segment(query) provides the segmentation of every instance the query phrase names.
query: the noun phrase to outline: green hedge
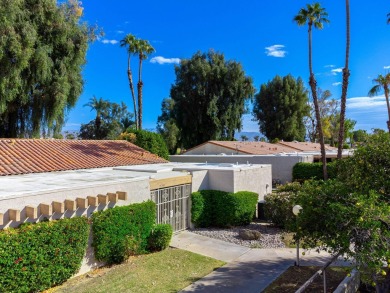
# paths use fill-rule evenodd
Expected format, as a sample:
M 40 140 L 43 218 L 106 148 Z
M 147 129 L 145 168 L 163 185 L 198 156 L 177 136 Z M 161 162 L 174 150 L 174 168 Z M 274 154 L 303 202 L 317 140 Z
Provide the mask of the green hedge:
M 212 226 L 223 227 L 245 225 L 250 223 L 254 216 L 258 199 L 258 193 L 244 191 L 235 193 L 231 193 L 213 190 L 201 190 L 203 191 L 194 192 L 191 197 L 192 203 L 191 216 L 192 214 L 192 222 L 199 227 L 207 227 Z
M 92 214 L 93 245 L 95 250 L 95 255 L 98 260 L 105 261 L 110 264 L 123 262 L 131 255 L 141 254 L 147 252 L 148 243 L 148 239 L 155 221 L 156 215 L 156 208 L 155 203 L 150 201 L 134 204 L 127 206 L 117 207 Z
M 294 182 L 283 185 L 280 185 L 273 193 L 265 196 L 265 201 L 264 208 L 265 218 L 270 221 L 277 226 L 283 228 L 288 228 L 291 223 L 296 219 L 292 212 L 292 207 L 296 204 L 297 200 L 297 195 L 301 188 L 301 184 L 298 182 Z
M 172 237 L 173 231 L 172 226 L 168 224 L 158 224 L 153 227 L 150 236 L 148 240 L 149 248 L 149 250 L 154 251 L 160 251 L 166 249 L 169 245 Z
M 169 152 L 165 142 L 163 138 L 160 134 L 144 130 L 129 129 L 126 133 L 131 133 L 135 134 L 135 140 L 130 138 L 130 137 L 122 134 L 122 137 L 127 140 L 144 149 L 152 153 L 157 155 L 162 158 L 167 159 L 169 158 Z
M 24 224 L 20 227 L 16 229 L 9 228 L 0 232 L 0 292 L 33 292 L 42 291 L 56 285 L 61 284 L 77 272 L 81 266 L 82 260 L 86 250 L 89 232 L 89 228 L 88 219 L 81 217 L 48 222 L 42 222 L 35 224 Z
M 323 180 L 323 176 L 322 163 L 296 163 L 298 164 L 294 165 L 292 173 L 293 179 L 295 181 L 303 182 L 310 179 L 317 180 Z M 327 164 L 327 168 L 328 174 L 329 179 L 337 177 L 336 176 L 336 166 L 337 162 L 335 161 L 336 162 L 331 162 Z

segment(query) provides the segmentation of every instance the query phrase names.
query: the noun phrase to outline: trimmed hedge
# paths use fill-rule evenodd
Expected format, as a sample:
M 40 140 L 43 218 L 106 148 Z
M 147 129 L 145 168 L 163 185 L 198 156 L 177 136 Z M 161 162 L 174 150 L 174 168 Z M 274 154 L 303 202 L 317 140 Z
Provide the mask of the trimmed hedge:
M 294 182 L 279 186 L 273 193 L 265 196 L 265 201 L 264 208 L 265 218 L 270 221 L 275 225 L 282 228 L 288 228 L 291 223 L 296 220 L 292 210 L 297 201 L 297 193 L 302 189 L 300 182 Z
M 93 244 L 95 251 L 95 255 L 98 260 L 105 261 L 109 264 L 120 263 L 127 259 L 131 255 L 141 254 L 147 252 L 148 242 L 148 238 L 155 223 L 156 213 L 156 205 L 151 200 L 143 203 L 132 204 L 128 206 L 123 206 L 98 212 L 92 215 Z
M 192 205 L 191 211 L 192 221 L 197 227 L 209 227 L 211 226 L 224 227 L 246 225 L 250 223 L 254 216 L 258 199 L 258 193 L 244 191 L 235 193 L 231 193 L 213 190 L 202 190 L 193 193 L 191 197 Z
M 35 292 L 44 290 L 64 282 L 78 271 L 81 265 L 87 246 L 89 231 L 89 227 L 88 220 L 82 216 L 77 218 L 65 219 L 48 222 L 42 222 L 35 224 L 24 224 L 16 229 L 9 228 L 0 232 L 0 292 Z
M 119 138 L 129 141 L 142 148 L 152 153 L 157 155 L 162 158 L 167 159 L 169 158 L 169 152 L 165 142 L 163 138 L 160 134 L 153 132 L 142 130 L 128 129 L 126 133 L 122 133 Z
M 158 224 L 153 227 L 149 238 L 148 241 L 149 246 L 148 247 L 150 251 L 161 251 L 165 249 L 169 246 L 172 237 L 173 231 L 172 226 L 168 224 Z
M 316 163 L 298 163 L 294 165 L 292 173 L 293 179 L 295 181 L 303 182 L 307 180 L 313 179 L 314 180 L 323 180 L 323 178 L 322 163 L 318 162 Z M 327 163 L 327 168 L 329 180 L 336 177 L 337 167 L 337 161 Z

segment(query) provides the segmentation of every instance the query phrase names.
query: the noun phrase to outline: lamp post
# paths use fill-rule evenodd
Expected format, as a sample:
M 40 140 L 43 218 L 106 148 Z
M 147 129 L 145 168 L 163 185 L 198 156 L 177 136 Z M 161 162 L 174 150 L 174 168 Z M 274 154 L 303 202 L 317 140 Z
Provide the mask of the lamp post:
M 299 205 L 295 205 L 292 210 L 293 214 L 296 216 L 298 216 L 300 212 L 303 208 Z M 298 236 L 297 239 L 297 259 L 296 264 L 299 268 L 300 264 L 299 259 L 299 231 L 297 231 Z

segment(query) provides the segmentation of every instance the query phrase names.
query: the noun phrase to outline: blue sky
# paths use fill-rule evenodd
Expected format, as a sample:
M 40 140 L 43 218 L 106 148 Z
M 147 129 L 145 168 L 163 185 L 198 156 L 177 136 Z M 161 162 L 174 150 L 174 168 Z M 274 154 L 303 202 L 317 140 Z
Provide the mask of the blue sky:
M 256 0 L 199 0 L 195 1 L 181 0 L 152 0 L 136 1 L 114 0 L 107 1 L 83 0 L 84 13 L 83 19 L 92 25 L 96 24 L 104 30 L 106 35 L 91 45 L 87 55 L 87 63 L 84 69 L 85 87 L 76 107 L 69 113 L 66 130 L 78 130 L 81 123 L 87 123 L 96 115 L 83 105 L 94 95 L 116 102 L 124 101 L 132 112 L 132 105 L 126 72 L 127 66 L 127 54 L 125 49 L 119 46 L 119 41 L 129 32 L 140 38 L 149 40 L 156 51 L 144 64 L 143 70 L 144 92 L 144 128 L 151 129 L 156 127 L 157 118 L 161 111 L 161 100 L 169 96 L 170 87 L 175 82 L 174 65 L 180 59 L 190 58 L 197 51 L 207 51 L 211 49 L 224 53 L 226 58 L 241 62 L 247 75 L 251 76 L 257 89 L 276 75 L 284 76 L 288 74 L 308 80 L 307 27 L 298 27 L 292 20 L 299 10 L 310 2 L 299 0 L 276 0 L 272 1 Z M 383 0 L 368 1 L 360 0 L 351 0 L 351 42 L 350 65 L 351 73 L 347 107 L 347 117 L 357 121 L 356 129 L 386 128 L 387 114 L 384 96 L 368 98 L 367 93 L 372 86 L 372 80 L 380 73 L 386 73 L 390 68 L 390 25 L 386 25 L 386 16 L 390 9 L 390 2 Z M 331 90 L 334 98 L 339 99 L 341 92 L 341 69 L 344 65 L 345 47 L 345 1 L 328 0 L 319 2 L 327 9 L 331 23 L 326 25 L 322 31 L 314 30 L 313 35 L 313 67 L 320 88 Z M 245 115 L 243 131 L 258 131 L 257 123 L 252 121 L 252 115 Z M 134 58 L 133 66 L 138 62 Z

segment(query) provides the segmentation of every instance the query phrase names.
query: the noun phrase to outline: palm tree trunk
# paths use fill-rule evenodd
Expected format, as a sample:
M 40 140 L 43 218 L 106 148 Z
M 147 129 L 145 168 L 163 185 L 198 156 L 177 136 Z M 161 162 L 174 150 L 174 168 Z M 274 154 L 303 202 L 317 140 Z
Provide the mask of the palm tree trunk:
M 350 40 L 350 15 L 349 0 L 346 0 L 346 53 L 345 66 L 343 70 L 343 74 L 342 93 L 341 98 L 340 119 L 340 123 L 338 143 L 338 153 L 337 158 L 340 159 L 342 158 L 342 153 L 344 141 L 344 127 L 346 107 L 346 102 L 349 79 L 350 74 L 349 67 L 349 62 Z
M 310 73 L 309 84 L 311 88 L 314 106 L 315 108 L 315 112 L 317 123 L 317 129 L 319 136 L 319 140 L 321 148 L 321 156 L 323 167 L 323 174 L 324 180 L 328 179 L 326 160 L 325 146 L 320 113 L 317 95 L 317 84 L 312 68 L 312 27 L 310 23 L 308 32 L 309 36 L 309 69 Z
M 137 105 L 134 91 L 134 87 L 133 83 L 132 74 L 130 63 L 130 53 L 128 56 L 128 68 L 127 72 L 129 83 L 129 85 L 132 97 L 134 109 L 135 121 L 137 131 L 139 129 L 137 111 Z
M 387 123 L 389 134 L 390 132 L 390 107 L 389 94 L 389 90 L 387 86 L 385 86 L 384 89 L 385 96 L 387 105 L 388 115 L 388 119 Z
M 142 98 L 142 89 L 143 85 L 142 78 L 142 63 L 143 57 L 144 56 L 140 55 L 139 60 L 139 78 L 137 86 L 138 94 L 138 121 L 139 129 L 142 130 L 142 105 L 143 107 Z

